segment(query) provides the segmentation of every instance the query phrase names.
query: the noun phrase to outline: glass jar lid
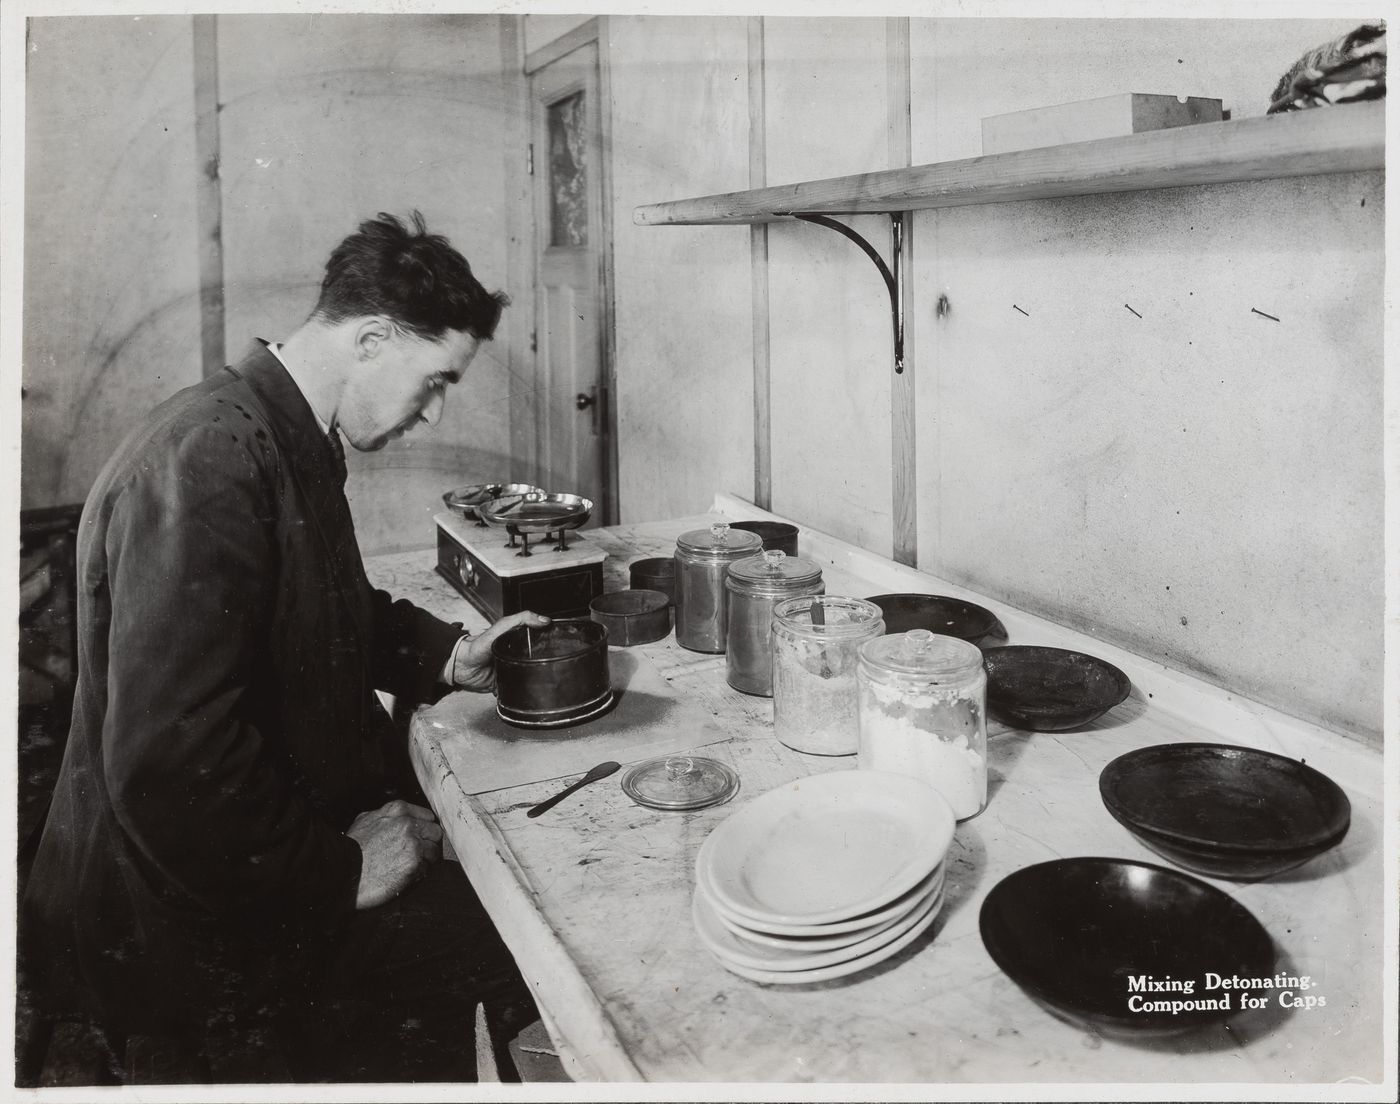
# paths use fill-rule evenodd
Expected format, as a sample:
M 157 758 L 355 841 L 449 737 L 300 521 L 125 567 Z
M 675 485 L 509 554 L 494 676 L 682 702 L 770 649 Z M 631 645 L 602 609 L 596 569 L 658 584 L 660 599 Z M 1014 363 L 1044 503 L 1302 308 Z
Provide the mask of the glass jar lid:
M 688 756 L 668 756 L 645 761 L 630 768 L 621 780 L 622 789 L 632 800 L 641 805 L 662 810 L 687 810 L 717 805 L 729 800 L 738 789 L 740 782 L 735 771 L 726 764 L 711 758 Z
M 771 549 L 737 561 L 730 565 L 727 577 L 728 585 L 736 590 L 754 593 L 788 592 L 820 583 L 822 575 L 821 567 L 814 561 L 795 556 L 787 556 L 781 549 Z
M 698 529 L 687 532 L 677 539 L 677 548 L 680 552 L 707 558 L 722 559 L 735 559 L 754 555 L 762 549 L 762 539 L 757 533 L 734 529 L 726 522 L 718 522 L 704 529 Z
M 950 683 L 964 680 L 978 672 L 983 664 L 983 654 L 975 645 L 955 637 L 936 634 L 924 629 L 915 629 L 902 633 L 889 634 L 869 640 L 859 648 L 862 662 L 877 679 L 881 674 L 921 677 L 935 683 Z

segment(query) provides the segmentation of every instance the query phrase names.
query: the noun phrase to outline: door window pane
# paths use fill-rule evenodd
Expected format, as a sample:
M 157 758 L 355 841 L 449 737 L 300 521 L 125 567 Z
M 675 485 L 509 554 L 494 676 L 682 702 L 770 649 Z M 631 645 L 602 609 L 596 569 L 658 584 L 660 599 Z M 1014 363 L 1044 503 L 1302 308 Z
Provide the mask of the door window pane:
M 549 106 L 547 110 L 548 158 L 550 179 L 551 245 L 558 247 L 582 246 L 587 244 L 586 168 L 585 147 L 584 93 L 580 91 Z

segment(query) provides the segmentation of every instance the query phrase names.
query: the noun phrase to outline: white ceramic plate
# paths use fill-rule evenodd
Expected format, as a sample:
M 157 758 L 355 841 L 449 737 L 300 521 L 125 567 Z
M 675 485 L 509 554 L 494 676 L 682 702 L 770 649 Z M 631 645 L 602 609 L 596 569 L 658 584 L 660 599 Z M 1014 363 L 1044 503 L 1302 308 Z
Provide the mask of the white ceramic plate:
M 717 961 L 732 973 L 756 982 L 782 985 L 811 984 L 851 975 L 893 956 L 911 944 L 931 926 L 941 911 L 942 897 L 941 893 L 929 909 L 916 919 L 912 926 L 898 937 L 866 954 L 824 967 L 804 970 L 771 970 L 748 967 L 716 955 Z
M 944 879 L 944 868 L 941 863 L 917 886 L 881 909 L 845 921 L 814 925 L 781 924 L 755 920 L 731 913 L 715 897 L 703 872 L 697 879 L 697 888 L 706 895 L 711 906 L 724 924 L 743 937 L 777 946 L 791 945 L 794 938 L 812 949 L 830 949 L 857 941 L 894 922 L 915 908 L 916 904 L 942 887 Z
M 704 842 L 697 858 L 697 878 L 704 878 L 715 901 L 733 915 L 767 923 L 806 925 L 834 923 L 870 913 L 906 894 L 941 863 L 954 834 L 955 819 L 945 800 L 928 784 L 905 775 L 852 768 L 800 779 L 761 795 L 720 823 Z
M 943 900 L 942 889 L 918 902 L 917 906 L 885 928 L 852 944 L 823 951 L 814 951 L 801 947 L 780 949 L 748 942 L 725 926 L 704 894 L 697 889 L 693 895 L 692 918 L 699 938 L 709 951 L 726 964 L 776 972 L 807 971 L 833 965 L 869 954 L 898 937 L 918 923 L 929 910 L 940 908 Z

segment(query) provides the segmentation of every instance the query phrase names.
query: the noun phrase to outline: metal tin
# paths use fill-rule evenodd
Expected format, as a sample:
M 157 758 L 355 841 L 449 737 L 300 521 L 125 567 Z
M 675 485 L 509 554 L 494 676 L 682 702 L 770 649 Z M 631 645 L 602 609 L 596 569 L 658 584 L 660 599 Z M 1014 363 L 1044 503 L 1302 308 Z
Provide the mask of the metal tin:
M 761 540 L 756 534 L 734 530 L 722 521 L 707 528 L 689 531 L 679 538 L 674 556 L 676 566 L 675 601 L 676 643 L 690 650 L 714 654 L 724 653 L 726 647 L 727 607 L 724 581 L 730 565 L 761 551 Z
M 630 584 L 633 589 L 646 589 L 658 591 L 665 594 L 669 602 L 674 605 L 676 566 L 674 556 L 645 558 L 632 562 L 629 566 L 629 576 Z
M 823 593 L 822 568 L 814 561 L 785 555 L 781 550 L 772 549 L 731 564 L 725 583 L 728 608 L 726 644 L 728 683 L 746 693 L 771 697 L 773 651 L 772 628 L 774 603 L 780 599 Z
M 521 728 L 554 728 L 575 724 L 603 714 L 614 702 L 608 663 L 607 629 L 591 620 L 556 620 L 543 627 L 517 626 L 498 636 L 491 646 L 496 672 L 497 711 L 502 720 Z
M 773 615 L 773 672 L 774 734 L 783 745 L 807 754 L 850 755 L 858 752 L 857 672 L 859 648 L 865 641 L 884 634 L 885 626 L 879 607 L 862 599 L 831 595 L 788 598 L 775 603 Z
M 760 536 L 763 550 L 779 550 L 792 557 L 799 555 L 798 542 L 798 528 L 790 522 L 761 521 L 737 521 L 732 523 L 732 528 L 752 532 Z
M 731 767 L 715 759 L 690 756 L 671 756 L 647 760 L 629 769 L 622 779 L 621 788 L 635 803 L 652 808 L 677 811 L 702 808 L 720 804 L 730 799 L 739 788 L 739 777 Z
M 974 815 L 983 809 L 987 799 L 985 691 L 987 682 L 981 650 L 965 640 L 918 629 L 877 637 L 861 645 L 858 671 L 859 767 L 920 777 L 942 795 L 959 821 Z
M 671 629 L 671 608 L 666 595 L 658 591 L 646 589 L 633 589 L 602 594 L 590 602 L 590 619 L 607 628 L 609 646 L 627 647 L 656 641 L 666 636 Z

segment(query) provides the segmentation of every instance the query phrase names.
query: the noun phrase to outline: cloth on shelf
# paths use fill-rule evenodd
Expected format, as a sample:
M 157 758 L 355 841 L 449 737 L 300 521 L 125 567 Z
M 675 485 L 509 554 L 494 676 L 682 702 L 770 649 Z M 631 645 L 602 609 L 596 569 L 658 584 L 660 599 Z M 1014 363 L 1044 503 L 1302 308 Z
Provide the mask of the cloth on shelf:
M 1268 110 L 1269 114 L 1349 102 L 1385 98 L 1386 28 L 1383 22 L 1363 23 L 1347 34 L 1307 52 L 1282 76 L 1274 90 Z

